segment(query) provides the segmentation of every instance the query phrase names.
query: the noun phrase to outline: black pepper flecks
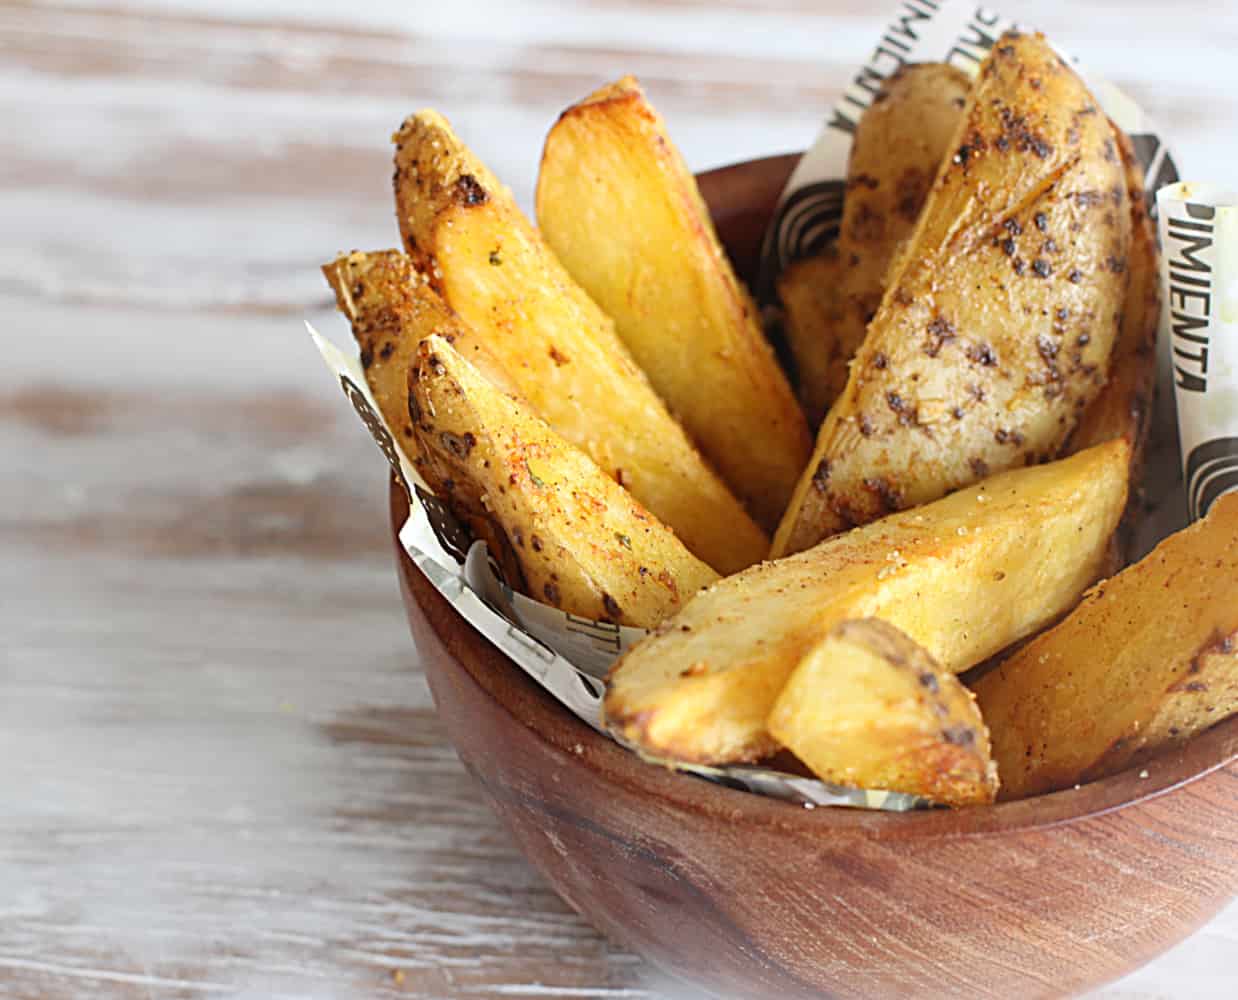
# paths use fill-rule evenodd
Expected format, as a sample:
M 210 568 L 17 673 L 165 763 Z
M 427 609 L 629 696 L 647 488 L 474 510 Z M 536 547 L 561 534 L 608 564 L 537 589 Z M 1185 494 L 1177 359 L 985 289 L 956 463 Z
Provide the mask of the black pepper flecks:
M 454 186 L 456 199 L 463 205 L 472 206 L 483 204 L 489 200 L 488 194 L 472 174 L 462 174 L 457 179 Z
M 604 608 L 607 614 L 614 623 L 618 623 L 622 614 L 620 606 L 610 594 L 604 592 L 601 599 Z
M 964 747 L 973 745 L 976 740 L 975 730 L 964 725 L 945 728 L 941 734 L 944 741 L 950 744 Z
M 946 342 L 954 339 L 956 335 L 956 327 L 942 316 L 936 316 L 927 326 L 927 337 L 924 347 L 924 353 L 930 357 L 937 357 Z
M 903 498 L 900 490 L 887 477 L 871 477 L 863 480 L 864 488 L 876 497 L 884 513 L 891 513 L 903 509 Z
M 986 343 L 974 343 L 968 348 L 967 355 L 970 360 L 987 367 L 991 367 L 997 365 L 997 358 L 991 346 Z
M 441 431 L 440 436 L 440 441 L 449 452 L 457 458 L 462 460 L 468 457 L 476 442 L 475 436 L 469 431 L 460 436 L 448 431 Z
M 812 484 L 814 488 L 818 492 L 823 494 L 828 492 L 828 486 L 830 474 L 830 464 L 828 459 L 823 458 L 814 471 L 812 477 Z

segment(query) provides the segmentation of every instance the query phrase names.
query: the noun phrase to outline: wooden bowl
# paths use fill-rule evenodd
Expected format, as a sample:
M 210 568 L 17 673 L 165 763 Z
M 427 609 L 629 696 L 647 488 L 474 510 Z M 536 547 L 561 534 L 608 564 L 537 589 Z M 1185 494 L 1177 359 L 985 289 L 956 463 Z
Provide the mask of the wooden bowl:
M 1148 766 L 1082 788 L 1019 802 L 965 810 L 894 814 L 823 808 L 808 810 L 652 767 L 580 723 L 467 624 L 418 571 L 395 542 L 401 586 L 412 630 L 441 718 L 464 763 L 525 854 L 564 899 L 604 934 L 673 974 L 728 997 L 1048 997 L 1086 990 L 1125 974 L 1188 936 L 1238 892 L 1238 717 Z M 779 156 L 702 174 L 701 187 L 740 271 L 751 274 L 766 219 L 796 158 Z M 392 529 L 402 525 L 407 509 L 402 492 L 392 487 Z

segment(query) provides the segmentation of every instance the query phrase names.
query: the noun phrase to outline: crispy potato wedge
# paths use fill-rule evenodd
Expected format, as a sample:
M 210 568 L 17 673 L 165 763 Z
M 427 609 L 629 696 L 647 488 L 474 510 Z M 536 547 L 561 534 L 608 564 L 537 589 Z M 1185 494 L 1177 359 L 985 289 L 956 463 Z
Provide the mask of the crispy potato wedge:
M 647 628 L 653 627 L 700 589 L 716 581 L 717 574 L 688 551 L 678 539 L 613 480 L 603 474 L 584 452 L 567 442 L 517 400 L 494 387 L 442 337 L 432 336 L 421 342 L 408 381 L 408 405 L 422 449 L 440 466 L 440 481 L 447 483 L 451 499 L 494 518 L 511 544 L 531 596 L 576 616 Z
M 1067 444 L 1066 453 L 1073 453 L 1121 436 L 1132 444 L 1130 481 L 1135 485 L 1141 482 L 1155 408 L 1157 359 L 1156 346 L 1161 304 L 1159 274 L 1159 253 L 1155 224 L 1149 213 L 1143 174 L 1129 137 L 1114 125 L 1126 173 L 1132 220 L 1127 289 L 1121 325 L 1112 352 L 1108 379 L 1103 389 L 1083 413 Z M 1123 521 L 1113 540 L 1111 563 L 1104 575 L 1110 576 L 1127 566 L 1143 503 L 1138 489 L 1133 489 Z
M 991 729 L 1005 798 L 1020 798 L 1052 791 L 1113 774 L 1183 741 L 1238 710 L 1238 495 L 1227 495 L 1214 504 L 1207 518 L 1167 538 L 1146 558 L 1092 589 L 1077 609 L 1060 624 L 1032 641 L 975 684 L 981 710 Z
M 896 252 L 911 235 L 935 177 L 955 136 L 970 85 L 967 75 L 943 63 L 910 64 L 884 82 L 881 95 L 859 120 L 850 154 L 846 196 L 838 241 L 821 254 L 791 263 L 776 282 L 784 311 L 784 328 L 797 369 L 797 391 L 812 426 L 818 426 L 829 407 L 846 386 L 849 365 L 882 298 L 886 277 Z
M 991 803 L 997 792 L 997 770 L 991 759 L 989 734 L 971 692 L 904 633 L 877 618 L 839 622 L 799 663 L 776 703 L 767 723 L 772 736 L 824 781 L 855 787 L 905 792 L 950 806 Z
M 397 444 L 431 490 L 443 498 L 448 491 L 437 477 L 437 470 L 418 445 L 408 410 L 408 378 L 419 341 L 430 334 L 442 335 L 484 372 L 487 378 L 506 391 L 516 391 L 508 375 L 475 336 L 470 333 L 415 270 L 409 258 L 397 250 L 345 253 L 321 269 L 336 296 L 339 311 L 348 319 L 359 348 L 362 366 L 370 389 Z M 468 529 L 473 538 L 484 540 L 512 586 L 521 587 L 520 569 L 506 541 L 484 511 L 470 510 L 448 501 L 450 513 Z
M 847 388 L 824 419 L 813 455 L 775 537 L 774 557 L 807 548 L 826 536 L 932 499 L 998 471 L 1054 457 L 1104 383 L 1125 297 L 1130 217 L 1126 182 L 1113 131 L 1081 80 L 1038 35 L 1008 34 L 993 48 L 968 99 L 952 156 L 942 166 L 907 249 L 898 254 L 882 303 L 851 366 Z
M 1123 160 L 1131 214 L 1131 240 L 1127 271 L 1128 283 L 1121 324 L 1113 347 L 1108 380 L 1099 394 L 1084 412 L 1068 443 L 1069 451 L 1079 451 L 1122 435 L 1132 443 L 1132 481 L 1138 481 L 1152 418 L 1156 381 L 1156 342 L 1160 312 L 1159 256 L 1155 224 L 1149 213 L 1142 169 L 1128 135 L 1113 126 Z
M 841 342 L 835 333 L 841 323 L 843 308 L 843 267 L 835 244 L 822 253 L 793 262 L 777 278 L 777 291 L 783 307 L 783 327 L 796 370 L 796 389 L 810 424 L 814 429 L 819 425 L 836 393 L 830 391 L 834 370 L 842 371 L 844 380 L 848 357 L 841 356 Z
M 614 322 L 616 330 L 654 386 L 704 454 L 757 519 L 770 530 L 776 526 L 813 446 L 804 415 L 762 329 L 756 304 L 738 279 L 719 241 L 694 178 L 636 79 L 628 76 L 599 90 L 564 112 L 546 137 L 536 191 L 537 220 L 543 237 L 569 273 Z
M 445 120 L 428 110 L 408 118 L 396 136 L 396 201 L 402 236 L 416 266 L 506 368 L 533 409 L 563 437 L 585 450 L 604 472 L 629 489 L 636 498 L 677 533 L 690 550 L 722 572 L 733 572 L 763 557 L 768 547 L 766 535 L 700 454 L 661 401 L 614 332 L 614 324 L 572 280 L 518 208 L 511 195 L 457 138 Z
M 951 673 L 962 672 L 1065 613 L 1094 580 L 1126 501 L 1129 446 L 1120 439 L 1052 464 L 1008 472 L 915 510 L 900 513 L 836 537 L 795 556 L 755 566 L 711 587 L 624 655 L 610 671 L 604 709 L 608 726 L 654 756 L 706 763 L 759 759 L 777 747 L 765 723 L 792 670 L 833 625 L 846 618 L 879 617 L 905 632 Z
M 890 266 L 897 251 L 912 234 L 938 172 L 954 145 L 972 80 L 963 72 L 942 62 L 907 65 L 883 84 L 881 94 L 859 119 L 849 157 L 846 194 L 838 242 L 838 255 L 843 264 L 843 308 L 839 324 L 832 332 L 838 344 L 827 388 L 830 403 L 842 393 L 848 379 L 848 364 L 864 340 L 866 330 L 880 306 Z
M 518 394 L 518 389 L 501 364 L 446 305 L 414 267 L 409 257 L 397 250 L 343 253 L 321 270 L 336 296 L 339 311 L 349 320 L 360 351 L 361 362 L 370 387 L 387 423 L 405 443 L 413 438 L 407 408 L 408 372 L 420 340 L 435 333 L 443 337 L 483 372 L 486 378 L 507 393 Z

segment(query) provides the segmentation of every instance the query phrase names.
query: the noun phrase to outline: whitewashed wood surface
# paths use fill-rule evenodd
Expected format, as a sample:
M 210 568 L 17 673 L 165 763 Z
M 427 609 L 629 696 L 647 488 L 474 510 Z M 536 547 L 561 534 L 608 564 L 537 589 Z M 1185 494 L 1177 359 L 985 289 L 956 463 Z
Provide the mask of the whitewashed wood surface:
M 359 5 L 249 0 L 56 4 L 0 3 L 0 459 L 0 996 L 7 997 L 658 997 L 688 994 L 592 933 L 525 864 L 475 794 L 436 722 L 405 626 L 389 555 L 383 466 L 313 356 L 300 319 L 337 331 L 316 266 L 339 250 L 393 244 L 387 135 L 409 110 L 436 105 L 527 202 L 542 137 L 559 108 L 605 79 L 631 70 L 643 78 L 694 167 L 803 147 L 888 11 L 884 0 L 593 0 L 580 4 L 374 0 Z M 1019 13 L 1126 88 L 1164 120 L 1189 175 L 1232 183 L 1238 174 L 1238 6 L 1216 2 L 1018 3 Z M 1103 995 L 1112 998 L 1237 996 L 1238 906 L 1193 939 Z

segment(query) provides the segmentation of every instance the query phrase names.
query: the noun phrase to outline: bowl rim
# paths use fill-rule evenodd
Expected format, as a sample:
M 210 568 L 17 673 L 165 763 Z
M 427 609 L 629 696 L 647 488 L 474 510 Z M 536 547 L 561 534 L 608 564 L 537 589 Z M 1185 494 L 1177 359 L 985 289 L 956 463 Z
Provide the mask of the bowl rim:
M 399 532 L 408 514 L 408 498 L 393 476 L 389 479 L 391 528 L 402 592 L 409 616 L 420 614 L 438 637 L 454 667 L 460 667 L 478 689 L 517 724 L 603 782 L 639 796 L 657 798 L 676 808 L 732 824 L 774 826 L 792 833 L 819 837 L 824 829 L 852 833 L 879 840 L 978 837 L 1044 830 L 1095 818 L 1157 799 L 1238 762 L 1238 714 L 1150 761 L 1099 781 L 1028 799 L 950 810 L 942 809 L 897 813 L 841 807 L 807 807 L 710 782 L 696 776 L 652 765 L 574 716 L 477 630 L 435 588 L 400 545 Z

